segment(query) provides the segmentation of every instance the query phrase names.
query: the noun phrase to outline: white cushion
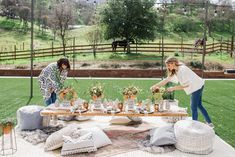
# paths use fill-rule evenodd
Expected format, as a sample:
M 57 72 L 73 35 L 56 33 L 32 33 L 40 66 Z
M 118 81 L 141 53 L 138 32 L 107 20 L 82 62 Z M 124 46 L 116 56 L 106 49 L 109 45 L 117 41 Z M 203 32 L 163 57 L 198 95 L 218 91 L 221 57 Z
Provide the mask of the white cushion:
M 68 136 L 70 135 L 79 128 L 79 126 L 74 124 L 71 124 L 66 127 L 52 134 L 47 138 L 44 148 L 47 151 L 52 150 L 62 147 L 63 143 L 63 135 Z
M 101 129 L 97 127 L 92 127 L 94 128 L 89 128 L 78 130 L 80 131 L 80 135 L 82 136 L 90 132 L 93 134 L 94 139 L 94 143 L 97 148 L 99 148 L 113 143 L 111 141 L 109 138 Z
M 94 144 L 94 141 L 93 134 L 90 132 L 78 138 L 72 138 L 69 136 L 63 136 L 64 141 L 63 146 L 61 151 L 61 155 L 70 155 L 78 153 L 87 152 L 92 152 L 97 150 L 97 149 Z
M 159 146 L 168 145 L 175 144 L 176 142 L 175 136 L 174 133 L 174 126 L 172 125 L 168 126 L 166 126 L 158 128 L 155 129 L 152 136 L 150 140 L 150 143 L 155 146 Z
M 208 154 L 212 152 L 213 150 L 213 142 L 215 135 L 215 133 L 213 129 L 207 125 L 198 121 L 188 120 L 180 120 L 182 121 L 178 121 L 174 126 L 175 135 L 177 143 L 175 144 L 176 148 L 184 152 L 198 154 Z

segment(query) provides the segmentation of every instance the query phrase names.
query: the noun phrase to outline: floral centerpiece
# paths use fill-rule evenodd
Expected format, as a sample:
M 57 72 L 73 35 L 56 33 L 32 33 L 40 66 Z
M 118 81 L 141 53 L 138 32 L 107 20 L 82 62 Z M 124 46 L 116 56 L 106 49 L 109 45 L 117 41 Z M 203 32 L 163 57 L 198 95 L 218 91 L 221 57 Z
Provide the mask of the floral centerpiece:
M 152 92 L 154 100 L 157 101 L 163 100 L 163 96 L 166 91 L 165 88 L 158 88 Z
M 170 92 L 166 91 L 166 89 L 162 87 L 160 88 L 158 88 L 151 93 L 153 93 L 153 97 L 155 101 L 164 100 L 174 100 L 174 92 Z
M 135 99 L 137 95 L 140 91 L 140 89 L 138 87 L 134 86 L 127 86 L 129 87 L 125 87 L 122 92 L 123 95 L 125 100 L 128 99 Z
M 69 87 L 62 89 L 59 94 L 59 101 L 63 101 L 61 102 L 65 101 L 69 101 L 71 106 L 73 106 L 75 101 L 75 99 L 76 101 L 78 97 L 76 92 L 73 88 Z
M 136 100 L 137 95 L 140 91 L 140 89 L 138 87 L 131 85 L 130 86 L 123 88 L 122 95 L 123 93 L 124 100 L 124 104 L 127 110 L 135 110 L 136 106 L 134 105 L 137 103 Z
M 165 88 L 161 88 L 163 87 L 159 88 L 158 88 L 153 91 L 152 91 L 154 102 L 154 109 L 155 111 L 159 111 L 160 107 L 161 108 L 160 104 L 161 106 L 163 98 L 164 93 L 166 93 L 166 92 Z
M 93 100 L 95 100 L 102 97 L 104 93 L 104 89 L 102 84 L 100 83 L 95 83 L 97 84 L 93 84 L 89 89 L 89 93 L 91 96 Z
M 98 110 L 102 110 L 103 108 L 102 102 L 102 98 L 104 95 L 104 88 L 102 84 L 100 83 L 96 83 L 92 85 L 91 86 L 89 89 L 89 93 L 92 98 L 93 102 L 91 103 L 93 104 L 92 109 Z

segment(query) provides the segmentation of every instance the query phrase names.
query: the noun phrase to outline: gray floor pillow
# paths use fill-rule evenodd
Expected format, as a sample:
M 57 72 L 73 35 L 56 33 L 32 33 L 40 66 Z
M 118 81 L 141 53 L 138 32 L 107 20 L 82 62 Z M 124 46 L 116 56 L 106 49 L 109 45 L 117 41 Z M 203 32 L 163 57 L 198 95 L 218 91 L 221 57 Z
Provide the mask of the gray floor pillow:
M 17 112 L 17 118 L 18 124 L 17 129 L 22 130 L 30 130 L 41 129 L 42 127 L 42 116 L 40 115 L 41 109 L 42 111 L 44 107 L 35 105 L 30 105 L 28 106 L 24 106 L 18 109 Z
M 166 126 L 158 128 L 155 129 L 154 132 L 150 133 L 152 134 L 150 141 L 150 144 L 156 146 L 158 146 L 171 145 L 176 143 L 176 139 L 174 133 L 174 126 L 172 125 L 168 125 L 170 126 Z

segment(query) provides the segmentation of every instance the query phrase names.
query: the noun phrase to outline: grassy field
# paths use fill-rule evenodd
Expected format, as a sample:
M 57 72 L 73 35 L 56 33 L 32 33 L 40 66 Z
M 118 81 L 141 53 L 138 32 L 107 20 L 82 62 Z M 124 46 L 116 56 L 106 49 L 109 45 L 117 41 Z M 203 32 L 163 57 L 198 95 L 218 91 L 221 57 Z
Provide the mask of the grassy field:
M 207 80 L 204 90 L 203 101 L 204 105 L 207 109 L 211 117 L 215 127 L 216 134 L 234 147 L 235 147 L 235 125 L 234 121 L 235 117 L 235 108 L 234 110 L 235 102 L 234 103 L 235 97 L 234 93 L 235 85 L 235 80 Z M 29 79 L 21 78 L 0 78 L 1 93 L 0 94 L 0 118 L 11 117 L 16 117 L 16 110 L 20 107 L 26 105 L 29 100 L 29 86 L 30 84 Z M 89 100 L 90 98 L 88 94 L 88 89 L 89 85 L 98 81 L 103 83 L 105 87 L 105 98 L 110 99 L 118 99 L 122 100 L 122 96 L 119 91 L 124 87 L 128 85 L 135 85 L 141 88 L 142 92 L 138 95 L 138 99 L 142 100 L 150 97 L 151 95 L 149 87 L 158 81 L 152 80 L 114 80 L 105 80 L 85 79 L 87 80 L 79 79 L 71 79 L 67 82 L 73 85 L 77 91 L 79 96 L 84 99 Z M 44 105 L 42 98 L 39 91 L 38 84 L 36 79 L 34 79 L 34 95 L 33 99 L 28 104 L 33 104 Z M 180 106 L 187 107 L 190 109 L 189 104 L 189 97 L 185 95 L 184 91 L 177 91 L 175 96 L 180 102 Z M 202 116 L 199 120 L 203 121 Z
M 14 51 L 14 45 L 16 45 L 17 50 L 23 50 L 23 42 L 24 44 L 24 50 L 30 50 L 30 23 L 28 23 L 29 31 L 25 32 L 22 30 L 23 25 L 16 19 L 7 19 L 4 17 L 0 17 L 0 51 Z M 43 35 L 39 30 L 39 28 L 36 24 L 34 27 L 34 41 L 35 49 L 44 48 L 50 48 L 53 41 L 54 47 L 62 45 L 59 37 L 57 35 L 54 41 L 53 38 L 53 33 L 49 29 L 44 31 Z M 95 25 L 91 26 L 80 25 L 80 27 L 75 29 L 71 29 L 68 33 L 67 40 L 67 45 L 73 45 L 73 38 L 75 38 L 76 45 L 90 44 L 87 39 L 88 33 L 99 27 Z M 165 34 L 158 34 L 156 38 L 153 42 L 159 42 L 162 36 L 164 36 L 164 42 L 181 42 L 182 38 L 184 43 L 194 43 L 195 39 L 203 36 L 202 32 L 179 33 L 172 32 Z M 227 33 L 219 32 L 220 33 L 213 32 L 212 35 L 215 39 L 215 41 L 221 39 L 221 36 L 225 40 L 231 40 L 231 34 Z M 111 43 L 112 40 L 103 40 L 102 43 Z M 210 43 L 214 40 L 208 36 L 208 42 Z
M 127 62 L 131 60 L 134 61 L 138 61 L 140 60 L 146 62 L 155 62 L 155 61 L 161 64 L 161 54 L 157 53 L 134 53 L 128 54 L 120 52 L 121 53 L 98 53 L 95 59 L 92 53 L 79 53 L 77 54 L 75 59 L 74 60 L 76 62 L 86 62 L 87 60 L 87 63 L 94 62 L 102 61 L 109 62 L 112 64 L 112 61 L 118 61 Z M 214 53 L 206 56 L 205 59 L 205 64 L 206 64 L 208 68 L 207 70 L 213 70 L 217 71 L 222 69 L 215 68 L 219 65 L 223 66 L 224 69 L 231 68 L 235 68 L 235 58 L 231 58 L 229 54 L 224 52 L 221 53 L 217 52 L 219 53 Z M 196 62 L 194 61 L 202 62 L 202 55 L 196 54 L 191 57 L 191 54 L 186 54 L 185 53 L 184 58 L 181 53 L 177 53 L 177 58 L 179 58 L 182 62 L 187 63 L 191 61 Z M 1 61 L 0 65 L 1 64 L 4 65 L 8 65 L 18 67 L 23 67 L 21 66 L 29 67 L 30 65 L 30 60 L 15 60 Z M 59 57 L 50 57 L 38 58 L 34 59 L 34 65 L 39 66 L 39 68 L 42 63 L 48 64 L 51 62 L 55 62 L 62 56 L 57 56 Z M 165 53 L 165 58 L 168 56 L 175 56 L 175 53 Z M 73 64 L 73 59 L 72 56 L 67 57 L 70 59 L 71 64 Z M 199 67 L 192 67 L 195 68 L 201 68 Z

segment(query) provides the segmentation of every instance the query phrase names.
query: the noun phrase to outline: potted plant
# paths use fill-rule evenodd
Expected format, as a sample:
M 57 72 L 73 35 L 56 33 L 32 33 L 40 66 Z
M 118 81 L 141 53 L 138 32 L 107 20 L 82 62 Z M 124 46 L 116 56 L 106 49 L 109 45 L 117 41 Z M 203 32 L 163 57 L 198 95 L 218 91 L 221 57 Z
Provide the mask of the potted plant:
M 102 98 L 104 91 L 103 85 L 100 83 L 95 83 L 97 84 L 93 84 L 89 89 L 89 93 L 94 101 L 98 99 Z
M 125 107 L 127 107 L 127 110 L 135 110 L 136 106 L 135 107 L 136 103 L 137 99 L 136 100 L 137 95 L 140 91 L 141 90 L 137 87 L 133 85 L 130 85 L 130 86 L 123 88 L 122 93 L 123 94 Z
M 141 90 L 137 87 L 132 85 L 131 86 L 125 87 L 122 92 L 123 95 L 125 100 L 128 99 L 135 99 L 137 95 L 140 91 Z
M 1 120 L 0 121 L 0 129 L 3 133 L 4 134 L 9 134 L 13 128 L 15 123 L 14 124 L 14 120 L 10 118 L 6 118 Z
M 89 89 L 89 93 L 92 98 L 92 109 L 99 110 L 101 110 L 103 107 L 102 102 L 102 98 L 104 95 L 104 88 L 103 84 L 99 83 L 100 82 L 96 82 L 96 83 L 91 85 Z
M 59 94 L 59 100 L 63 102 L 63 101 L 67 101 L 70 102 L 70 105 L 73 106 L 75 101 L 78 97 L 76 92 L 73 88 L 69 87 L 62 89 Z

